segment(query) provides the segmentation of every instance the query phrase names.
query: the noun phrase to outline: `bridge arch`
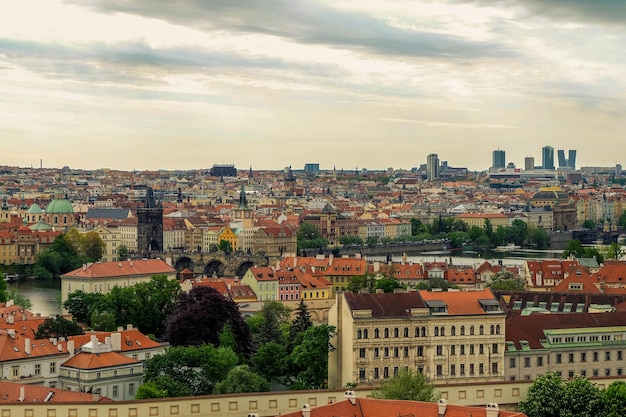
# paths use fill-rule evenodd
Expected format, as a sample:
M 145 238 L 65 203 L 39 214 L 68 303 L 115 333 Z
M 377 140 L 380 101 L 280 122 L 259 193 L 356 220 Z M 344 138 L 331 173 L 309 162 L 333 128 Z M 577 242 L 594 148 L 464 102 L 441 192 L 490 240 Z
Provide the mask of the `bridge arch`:
M 191 258 L 186 256 L 181 256 L 183 257 L 178 258 L 174 264 L 174 268 L 179 272 L 186 268 L 192 271 L 194 270 L 194 263 L 192 259 Z
M 239 264 L 235 270 L 235 276 L 239 277 L 239 278 L 243 277 L 248 270 L 250 268 L 254 266 L 255 264 L 253 261 L 249 260 L 245 260 Z
M 223 277 L 226 266 L 224 263 L 217 259 L 213 259 L 207 263 L 204 268 L 204 272 L 205 276 L 210 277 L 215 276 L 219 277 Z

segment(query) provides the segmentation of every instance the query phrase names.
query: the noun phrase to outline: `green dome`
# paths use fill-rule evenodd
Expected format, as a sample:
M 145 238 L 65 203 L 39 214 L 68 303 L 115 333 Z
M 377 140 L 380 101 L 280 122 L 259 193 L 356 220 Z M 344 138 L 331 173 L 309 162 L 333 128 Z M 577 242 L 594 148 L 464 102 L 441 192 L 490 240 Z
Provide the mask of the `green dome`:
M 71 204 L 68 200 L 62 199 L 57 199 L 49 203 L 46 210 L 46 214 L 74 214 L 73 208 Z
M 27 211 L 26 213 L 29 214 L 39 214 L 43 213 L 43 211 L 40 207 L 40 206 L 35 203 L 33 203 Z
M 33 231 L 48 231 L 52 230 L 52 226 L 51 226 L 41 220 L 40 221 L 30 226 L 30 229 Z

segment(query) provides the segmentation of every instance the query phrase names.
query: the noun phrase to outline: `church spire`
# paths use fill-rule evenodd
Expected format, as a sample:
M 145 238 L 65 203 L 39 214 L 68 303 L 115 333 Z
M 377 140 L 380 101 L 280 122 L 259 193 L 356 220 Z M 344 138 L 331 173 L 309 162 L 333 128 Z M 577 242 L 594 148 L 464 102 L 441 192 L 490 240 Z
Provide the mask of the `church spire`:
M 239 199 L 239 204 L 238 209 L 242 209 L 246 210 L 248 209 L 247 202 L 244 185 L 242 183 L 241 187 Z

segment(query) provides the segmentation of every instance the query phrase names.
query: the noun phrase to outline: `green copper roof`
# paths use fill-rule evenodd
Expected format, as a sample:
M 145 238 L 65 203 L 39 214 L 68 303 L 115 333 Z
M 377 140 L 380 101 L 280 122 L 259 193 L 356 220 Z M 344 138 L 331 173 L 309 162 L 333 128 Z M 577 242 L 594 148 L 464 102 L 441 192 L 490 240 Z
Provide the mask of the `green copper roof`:
M 74 214 L 73 208 L 71 204 L 68 200 L 62 199 L 57 199 L 49 203 L 46 210 L 46 214 Z

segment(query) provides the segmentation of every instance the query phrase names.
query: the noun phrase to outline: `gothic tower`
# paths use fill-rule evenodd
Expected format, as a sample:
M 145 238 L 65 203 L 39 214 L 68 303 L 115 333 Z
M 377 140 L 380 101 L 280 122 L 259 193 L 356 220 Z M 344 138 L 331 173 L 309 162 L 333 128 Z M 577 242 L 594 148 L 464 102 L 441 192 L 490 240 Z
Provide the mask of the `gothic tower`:
M 161 202 L 155 200 L 153 189 L 149 187 L 146 191 L 146 195 L 144 207 L 140 207 L 137 211 L 138 221 L 138 250 L 140 254 L 147 255 L 151 252 L 163 252 L 163 210 Z

